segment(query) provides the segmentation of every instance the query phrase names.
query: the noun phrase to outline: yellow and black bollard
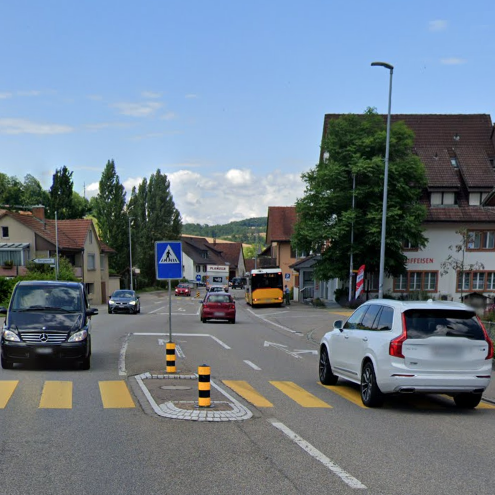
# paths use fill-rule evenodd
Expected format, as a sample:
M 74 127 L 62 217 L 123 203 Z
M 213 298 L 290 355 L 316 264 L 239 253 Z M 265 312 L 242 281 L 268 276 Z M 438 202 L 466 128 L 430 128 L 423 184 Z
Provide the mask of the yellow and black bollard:
M 176 344 L 172 342 L 168 342 L 167 344 L 166 342 L 166 372 L 169 373 L 175 373 L 176 371 L 176 365 L 175 350 Z
M 210 367 L 204 363 L 203 365 L 198 367 L 198 395 L 199 393 L 198 402 L 198 407 L 210 407 L 211 403 L 210 396 Z

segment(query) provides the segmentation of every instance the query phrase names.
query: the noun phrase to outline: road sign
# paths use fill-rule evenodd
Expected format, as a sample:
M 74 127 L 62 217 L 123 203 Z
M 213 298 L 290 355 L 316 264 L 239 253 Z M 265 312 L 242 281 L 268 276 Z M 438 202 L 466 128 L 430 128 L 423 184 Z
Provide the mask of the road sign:
M 37 264 L 53 264 L 55 263 L 55 259 L 53 258 L 46 258 L 42 259 L 33 259 L 32 261 Z
M 182 250 L 182 243 L 179 241 L 157 241 L 155 244 L 155 256 L 156 278 L 158 280 L 181 279 L 183 275 Z
M 199 274 L 196 275 L 196 280 L 197 282 L 201 282 L 201 275 Z

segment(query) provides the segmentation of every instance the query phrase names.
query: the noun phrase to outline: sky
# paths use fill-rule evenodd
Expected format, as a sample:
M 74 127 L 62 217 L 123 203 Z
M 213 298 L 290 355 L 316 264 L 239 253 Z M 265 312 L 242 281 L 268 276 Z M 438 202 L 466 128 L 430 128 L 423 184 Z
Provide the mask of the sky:
M 495 119 L 495 1 L 489 0 L 466 2 L 459 0 L 249 0 L 144 0 L 24 0 L 20 2 L 0 0 L 0 172 L 23 179 L 29 173 L 49 190 L 55 170 L 66 166 L 73 174 L 74 190 L 88 198 L 97 194 L 100 177 L 108 160 L 114 160 L 120 181 L 125 186 L 128 201 L 132 188 L 159 169 L 170 181 L 172 195 L 185 223 L 218 224 L 267 215 L 268 206 L 291 206 L 304 195 L 305 184 L 300 175 L 317 165 L 325 113 L 363 113 L 369 106 L 387 114 L 390 71 L 370 64 L 381 60 L 393 65 L 392 113 L 488 114 Z

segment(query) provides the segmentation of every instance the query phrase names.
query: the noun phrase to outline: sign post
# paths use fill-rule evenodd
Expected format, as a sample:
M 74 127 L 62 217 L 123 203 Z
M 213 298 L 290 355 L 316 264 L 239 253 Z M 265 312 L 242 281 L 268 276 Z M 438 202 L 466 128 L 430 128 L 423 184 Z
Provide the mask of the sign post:
M 171 280 L 181 279 L 183 275 L 182 248 L 182 243 L 179 241 L 155 241 L 155 257 L 156 279 L 159 280 L 168 280 L 169 311 L 169 342 L 172 343 L 171 302 Z

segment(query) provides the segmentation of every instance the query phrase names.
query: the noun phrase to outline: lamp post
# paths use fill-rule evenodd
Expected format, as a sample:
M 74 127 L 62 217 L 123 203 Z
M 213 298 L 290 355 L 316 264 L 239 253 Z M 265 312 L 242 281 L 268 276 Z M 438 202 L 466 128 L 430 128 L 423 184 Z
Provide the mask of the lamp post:
M 390 130 L 391 108 L 393 66 L 384 62 L 373 62 L 370 66 L 379 66 L 390 70 L 390 74 L 388 108 L 387 122 L 386 145 L 385 159 L 384 182 L 382 217 L 381 240 L 379 278 L 379 292 L 378 297 L 383 298 L 384 271 L 385 261 L 386 224 L 387 208 L 388 182 L 389 151 L 390 141 Z
M 130 290 L 133 290 L 133 279 L 132 260 L 132 252 L 131 233 L 131 220 L 135 217 L 128 217 L 129 242 L 130 260 Z
M 349 282 L 349 288 L 348 299 L 350 303 L 352 299 L 352 295 L 353 267 L 353 254 L 354 232 L 354 218 L 351 225 L 351 244 L 350 259 Z M 352 205 L 352 211 L 354 216 L 355 202 L 355 179 L 356 177 L 354 173 L 352 174 L 353 182 Z

